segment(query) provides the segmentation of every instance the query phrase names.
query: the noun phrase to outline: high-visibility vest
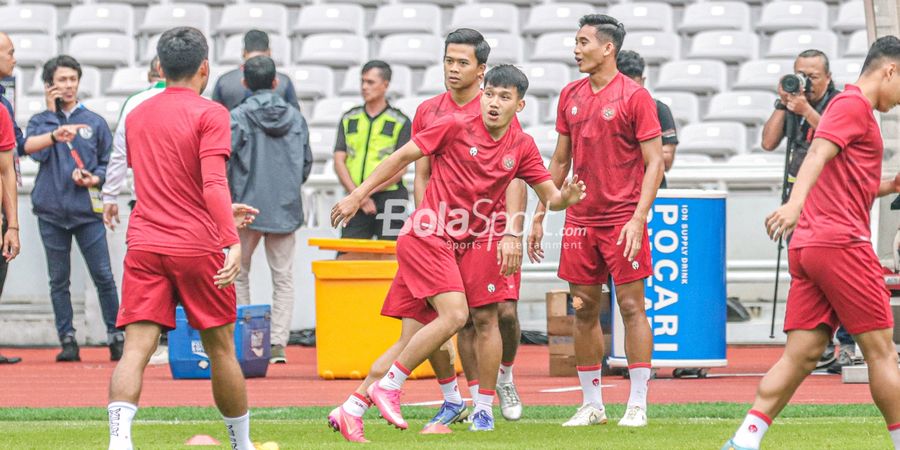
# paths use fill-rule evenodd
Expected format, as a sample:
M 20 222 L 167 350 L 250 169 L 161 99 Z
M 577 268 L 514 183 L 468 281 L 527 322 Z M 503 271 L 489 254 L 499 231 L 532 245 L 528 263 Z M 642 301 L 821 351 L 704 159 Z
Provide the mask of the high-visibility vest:
M 359 106 L 347 111 L 341 119 L 347 151 L 346 165 L 354 184 L 359 185 L 372 174 L 375 168 L 396 150 L 401 130 L 410 120 L 398 109 L 388 106 L 384 111 L 374 118 L 370 118 L 366 112 L 364 106 Z M 398 189 L 402 185 L 402 181 L 396 185 L 383 189 L 389 191 Z

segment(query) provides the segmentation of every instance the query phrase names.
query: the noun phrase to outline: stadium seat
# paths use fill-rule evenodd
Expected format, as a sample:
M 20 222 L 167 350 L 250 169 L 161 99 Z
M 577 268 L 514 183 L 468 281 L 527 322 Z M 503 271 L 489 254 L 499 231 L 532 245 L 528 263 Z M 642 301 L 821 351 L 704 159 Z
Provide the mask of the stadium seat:
M 507 33 L 518 32 L 518 20 L 519 14 L 517 9 L 514 5 L 494 3 L 481 3 L 477 4 L 463 4 L 454 8 L 448 31 L 463 27 L 475 29 L 483 33 L 490 32 L 503 32 Z
M 682 60 L 667 63 L 661 66 L 655 89 L 664 90 L 678 90 L 699 93 L 722 92 L 726 89 L 727 70 L 724 62 L 716 60 Z
M 55 37 L 46 34 L 38 33 L 24 33 L 18 34 L 10 33 L 9 36 L 13 43 L 15 48 L 15 55 L 18 65 L 22 67 L 31 66 L 41 66 L 45 61 L 58 54 L 57 41 Z
M 309 127 L 309 142 L 313 157 L 313 161 L 318 162 L 325 162 L 333 157 L 334 148 L 337 136 L 337 128 L 338 124 L 336 120 L 331 126 L 323 126 Z
M 82 101 L 82 103 L 87 109 L 96 113 L 103 117 L 108 124 L 111 130 L 115 130 L 125 98 L 123 97 L 95 97 Z
M 440 8 L 433 4 L 392 4 L 381 6 L 377 10 L 372 24 L 369 30 L 371 34 L 378 36 L 397 33 L 437 33 L 441 28 L 441 15 Z
M 47 110 L 46 102 L 42 94 L 41 96 L 33 96 L 18 98 L 16 101 L 16 107 L 15 111 L 17 124 L 21 127 L 23 132 L 24 132 L 30 119 L 35 115 Z
M 517 113 L 517 117 L 522 127 L 524 128 L 540 125 L 540 115 L 541 111 L 540 106 L 540 102 L 537 97 L 529 94 L 525 96 L 525 107 L 521 112 Z
M 860 74 L 862 66 L 862 59 L 838 59 L 831 61 L 832 78 L 837 88 L 843 90 L 845 84 L 856 82 Z
M 679 59 L 681 44 L 681 37 L 674 33 L 665 31 L 637 31 L 639 32 L 628 33 L 623 44 L 623 49 L 635 51 L 640 54 L 647 64 L 659 64 L 670 61 Z
M 68 15 L 68 19 L 62 30 L 68 34 L 106 32 L 126 33 L 130 37 L 133 33 L 134 13 L 132 7 L 126 4 L 95 3 L 93 4 L 81 4 L 73 6 Z
M 705 122 L 687 125 L 678 131 L 679 143 L 678 150 L 681 152 L 702 154 L 726 157 L 746 152 L 747 142 L 747 129 L 743 124 L 735 122 Z
M 241 64 L 243 61 L 242 53 L 243 45 L 243 34 L 235 34 L 226 38 L 221 54 L 218 59 L 218 63 L 223 65 L 236 64 Z M 271 57 L 277 65 L 285 65 L 289 63 L 290 59 L 290 42 L 287 37 L 276 35 L 269 35 L 269 40 L 271 51 Z
M 334 95 L 335 81 L 335 76 L 334 72 L 330 67 L 319 65 L 299 65 L 285 68 L 281 71 L 290 77 L 293 83 L 296 95 L 301 98 L 308 98 L 313 99 L 329 97 Z
M 363 35 L 363 25 L 365 14 L 363 6 L 352 4 L 321 4 L 309 5 L 302 8 L 295 23 L 292 28 L 292 33 L 296 35 L 305 35 L 330 32 Z
M 21 157 L 19 160 L 20 171 L 23 176 L 27 177 L 32 176 L 30 177 L 36 176 L 41 164 L 30 158 Z
M 778 164 L 784 164 L 784 157 L 777 153 L 771 153 L 767 152 L 765 153 L 759 153 L 735 155 L 730 157 L 727 162 L 731 165 L 737 165 L 754 166 Z
M 529 81 L 529 86 L 528 93 L 540 96 L 546 96 L 557 95 L 565 85 L 571 81 L 571 72 L 569 67 L 560 63 L 526 63 L 519 66 L 527 76 Z
M 669 107 L 678 126 L 683 126 L 692 123 L 699 122 L 699 100 L 695 94 L 686 92 L 654 92 L 654 98 L 665 104 Z
M 402 98 L 392 102 L 392 106 L 393 106 L 399 109 L 412 120 L 413 120 L 417 109 L 420 104 L 432 97 L 431 95 L 421 95 L 412 97 Z
M 783 30 L 814 29 L 826 29 L 828 22 L 828 12 L 827 5 L 819 1 L 799 0 L 791 0 L 787 1 L 775 1 L 764 5 L 760 18 L 756 25 L 757 31 L 772 32 Z
M 738 72 L 737 79 L 733 87 L 734 89 L 757 90 L 768 90 L 775 93 L 778 82 L 783 76 L 793 72 L 793 60 L 784 59 L 786 60 L 762 59 L 764 60 L 755 60 L 746 62 L 741 65 Z
M 446 91 L 447 89 L 444 82 L 443 64 L 436 64 L 426 68 L 422 77 L 422 81 L 417 90 L 416 89 L 417 94 L 432 96 Z
M 127 96 L 143 89 L 147 88 L 149 84 L 147 76 L 148 71 L 148 67 L 125 67 L 116 69 L 112 76 L 109 86 L 104 93 L 107 95 L 123 95 Z
M 689 58 L 717 59 L 728 63 L 732 63 L 755 59 L 759 50 L 759 38 L 755 33 L 740 31 L 705 31 L 696 34 L 693 38 L 688 55 Z
M 852 33 L 849 38 L 846 50 L 843 54 L 844 57 L 864 57 L 868 54 L 869 46 L 867 31 L 864 29 Z
M 834 30 L 844 32 L 849 32 L 866 29 L 866 24 L 864 4 L 862 0 L 851 0 L 841 5 L 838 12 L 837 18 L 833 25 Z
M 392 64 L 401 64 L 416 67 L 424 67 L 435 62 L 443 53 L 443 40 L 435 35 L 429 34 L 403 34 L 387 35 L 381 43 L 377 58 Z
M 677 152 L 673 162 L 673 167 L 688 165 L 696 165 L 713 164 L 713 159 L 708 155 L 702 154 L 682 153 L 680 147 L 678 152 Z
M 142 23 L 137 30 L 141 33 L 148 35 L 159 34 L 171 28 L 181 26 L 191 26 L 200 29 L 209 38 L 211 29 L 211 15 L 209 7 L 203 4 L 189 3 L 165 3 L 163 4 L 151 4 L 147 9 Z
M 681 24 L 677 27 L 681 33 L 692 33 L 715 30 L 730 30 L 749 31 L 751 13 L 749 5 L 745 2 L 727 1 L 718 1 L 714 2 L 702 2 L 689 4 L 685 9 Z
M 485 33 L 484 36 L 491 48 L 489 61 L 491 65 L 504 64 L 519 64 L 523 59 L 523 54 L 524 44 L 520 35 L 516 34 L 502 33 Z
M 332 126 L 336 127 L 343 113 L 354 107 L 362 104 L 363 102 L 361 98 L 357 96 L 353 97 L 333 97 L 320 100 L 314 105 L 311 117 L 307 117 L 309 124 L 317 126 Z
M 574 57 L 575 37 L 574 33 L 570 32 L 555 32 L 540 35 L 536 40 L 530 61 L 560 62 L 570 65 L 574 65 L 575 61 Z
M 643 30 L 654 31 L 671 31 L 673 22 L 673 11 L 671 6 L 666 3 L 654 2 L 639 2 L 635 3 L 621 3 L 611 6 L 608 10 L 608 14 L 618 20 L 625 25 L 626 32 Z
M 390 83 L 387 94 L 388 98 L 400 98 L 410 96 L 411 90 L 412 70 L 408 67 L 403 65 L 391 64 L 391 70 L 392 74 Z M 343 82 L 338 92 L 339 95 L 347 96 L 360 95 L 361 81 L 360 83 L 361 66 L 355 66 L 349 68 L 346 72 Z
M 558 114 L 558 106 L 560 98 L 559 94 L 551 97 L 548 105 L 546 116 L 545 114 L 543 122 L 551 125 L 555 125 Z M 560 88 L 557 92 L 559 92 Z
M 590 4 L 576 3 L 551 3 L 547 4 L 539 4 L 532 7 L 527 21 L 523 28 L 524 33 L 530 35 L 536 35 L 551 32 L 564 32 L 575 33 L 578 28 L 578 21 L 583 16 L 594 12 L 594 8 Z
M 345 34 L 319 34 L 305 37 L 302 42 L 300 54 L 297 62 L 308 64 L 321 64 L 331 66 L 346 66 L 363 64 L 368 57 L 368 42 L 360 36 Z
M 68 53 L 77 59 L 81 64 L 85 64 L 105 67 L 128 66 L 134 61 L 134 41 L 131 36 L 115 33 L 85 33 L 73 36 L 69 44 Z
M 787 30 L 776 32 L 771 38 L 768 52 L 765 56 L 769 58 L 795 58 L 800 53 L 812 47 L 816 48 L 828 55 L 837 55 L 837 38 L 831 31 L 803 30 Z
M 526 133 L 532 136 L 542 156 L 549 158 L 553 155 L 557 144 L 558 134 L 555 128 L 555 125 L 542 125 L 538 126 L 533 126 L 525 129 Z
M 739 91 L 715 94 L 710 101 L 709 110 L 704 120 L 711 121 L 737 121 L 749 125 L 760 125 L 766 121 L 772 112 L 772 106 L 777 96 L 774 92 L 754 91 Z
M 287 27 L 288 9 L 283 5 L 268 3 L 255 3 L 230 4 L 224 7 L 219 24 L 216 28 L 217 33 L 225 35 L 242 34 L 252 29 L 256 29 L 280 35 L 287 36 Z
M 45 5 L 26 4 L 24 5 L 12 5 L 0 7 L 0 17 L 4 18 L 2 27 L 4 32 L 9 33 L 37 33 L 56 34 L 58 26 L 57 23 L 57 11 L 53 6 Z
M 414 3 L 419 3 L 432 4 L 440 6 L 449 7 L 455 6 L 459 4 L 459 0 L 398 0 L 397 3 L 405 4 Z

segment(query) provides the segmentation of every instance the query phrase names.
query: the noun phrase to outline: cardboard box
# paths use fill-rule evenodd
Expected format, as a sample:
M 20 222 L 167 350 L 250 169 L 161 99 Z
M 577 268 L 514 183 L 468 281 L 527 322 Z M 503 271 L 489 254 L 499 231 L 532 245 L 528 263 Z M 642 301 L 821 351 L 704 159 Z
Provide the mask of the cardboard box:
M 549 363 L 549 375 L 555 377 L 573 377 L 577 376 L 576 361 L 574 355 L 569 356 L 561 355 L 552 355 L 551 353 Z
M 548 336 L 572 336 L 573 334 L 575 320 L 575 316 L 551 317 L 547 317 L 547 332 Z
M 549 355 L 559 355 L 574 356 L 574 337 L 570 336 L 548 336 Z
M 547 317 L 563 317 L 571 315 L 574 315 L 574 309 L 572 305 L 573 300 L 571 295 L 565 290 L 553 290 L 546 293 L 547 313 Z

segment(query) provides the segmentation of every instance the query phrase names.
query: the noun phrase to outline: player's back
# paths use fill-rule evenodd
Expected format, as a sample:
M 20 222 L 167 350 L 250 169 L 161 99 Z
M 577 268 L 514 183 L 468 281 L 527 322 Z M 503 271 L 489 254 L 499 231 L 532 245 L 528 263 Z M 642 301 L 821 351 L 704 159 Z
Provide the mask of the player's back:
M 226 157 L 230 154 L 230 118 L 227 110 L 219 104 L 206 99 L 188 88 L 168 87 L 165 91 L 141 103 L 126 118 L 126 137 L 129 165 L 133 168 L 136 194 L 140 199 L 130 220 L 127 238 L 128 248 L 172 255 L 193 255 L 221 251 L 221 238 L 204 201 L 200 159 L 206 156 L 222 155 Z

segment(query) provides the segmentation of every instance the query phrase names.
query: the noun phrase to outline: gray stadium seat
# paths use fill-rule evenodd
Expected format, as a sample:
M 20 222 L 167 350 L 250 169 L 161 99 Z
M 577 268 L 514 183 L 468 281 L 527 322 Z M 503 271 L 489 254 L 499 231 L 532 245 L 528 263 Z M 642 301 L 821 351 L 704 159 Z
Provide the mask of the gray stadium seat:
M 112 76 L 109 86 L 105 91 L 105 95 L 129 95 L 146 88 L 149 84 L 147 77 L 148 67 L 125 67 L 116 69 Z
M 455 6 L 459 4 L 459 0 L 398 0 L 397 3 L 404 3 L 402 4 L 411 3 L 421 3 L 432 4 L 441 6 L 450 7 Z
M 96 113 L 105 119 L 111 129 L 115 129 L 119 118 L 119 114 L 124 103 L 126 97 L 95 97 L 82 101 L 82 103 L 87 109 Z
M 216 28 L 217 32 L 224 35 L 242 34 L 252 29 L 256 29 L 280 35 L 287 36 L 287 27 L 288 9 L 283 5 L 268 3 L 255 3 L 230 4 L 224 7 L 219 24 Z
M 17 124 L 24 130 L 26 128 L 29 121 L 33 116 L 47 110 L 45 98 L 42 96 L 33 96 L 18 98 L 16 101 L 16 107 L 15 111 Z
M 292 79 L 296 95 L 301 98 L 322 98 L 334 95 L 335 81 L 335 75 L 333 71 L 330 67 L 319 65 L 297 65 L 299 66 L 286 67 L 282 71 Z
M 866 29 L 866 23 L 864 5 L 863 0 L 851 0 L 841 5 L 839 9 L 837 18 L 833 25 L 833 29 L 843 32 L 849 32 Z
M 313 108 L 312 116 L 307 118 L 309 124 L 317 126 L 332 126 L 336 127 L 343 113 L 354 107 L 363 104 L 361 98 L 357 96 L 353 97 L 335 97 L 327 98 L 317 101 Z
M 57 11 L 53 6 L 45 5 L 26 4 L 24 5 L 10 5 L 0 7 L 0 15 L 3 19 L 2 30 L 7 33 L 44 33 L 55 35 L 58 27 L 57 22 Z
M 381 43 L 377 58 L 392 64 L 401 64 L 416 67 L 424 67 L 435 62 L 443 53 L 443 39 L 431 34 L 403 34 L 387 35 Z
M 393 4 L 380 6 L 375 13 L 375 17 L 369 31 L 376 36 L 397 33 L 437 33 L 441 28 L 441 14 L 440 9 L 436 4 Z
M 846 50 L 843 54 L 844 57 L 864 57 L 868 54 L 869 46 L 867 31 L 864 29 L 852 33 L 848 40 Z
M 629 32 L 623 44 L 623 49 L 635 51 L 640 54 L 647 64 L 659 64 L 670 61 L 679 59 L 681 44 L 681 37 L 675 33 L 664 31 L 639 31 L 637 32 Z
M 727 70 L 724 62 L 716 60 L 682 60 L 667 63 L 661 66 L 659 76 L 655 88 L 661 90 L 678 90 L 699 93 L 721 92 L 726 90 Z
M 702 154 L 682 153 L 680 148 L 676 155 L 672 167 L 688 165 L 694 165 L 713 164 L 713 159 L 708 155 Z
M 309 5 L 302 8 L 295 23 L 292 28 L 292 33 L 296 35 L 305 35 L 330 32 L 363 35 L 363 25 L 365 14 L 363 6 L 354 4 L 321 4 Z
M 50 35 L 39 33 L 10 33 L 9 35 L 15 47 L 15 55 L 18 65 L 22 67 L 31 66 L 40 66 L 48 59 L 58 54 L 57 39 Z
M 540 124 L 540 102 L 537 97 L 527 94 L 524 99 L 526 104 L 524 108 L 521 112 L 517 113 L 517 117 L 522 127 L 525 128 L 538 125 Z
M 368 42 L 360 36 L 345 34 L 319 34 L 305 37 L 302 42 L 301 51 L 297 62 L 308 64 L 321 64 L 331 66 L 346 66 L 363 64 L 368 57 Z
M 243 61 L 242 53 L 243 45 L 243 34 L 236 34 L 227 37 L 221 53 L 218 59 L 218 64 L 226 65 L 231 64 L 241 64 Z M 277 65 L 287 65 L 290 61 L 290 42 L 287 37 L 278 35 L 269 34 L 269 42 L 271 50 L 271 56 Z
M 68 34 L 103 32 L 114 32 L 123 33 L 131 36 L 133 32 L 134 15 L 132 7 L 126 4 L 97 3 L 93 4 L 82 4 L 73 6 L 69 14 L 67 22 L 63 27 L 63 31 Z
M 768 3 L 763 6 L 761 16 L 756 25 L 757 30 L 768 32 L 773 32 L 781 30 L 814 29 L 826 29 L 828 22 L 828 10 L 826 4 L 815 0 L 787 0 Z
M 813 48 L 819 49 L 828 55 L 837 55 L 837 38 L 831 31 L 807 30 L 787 30 L 776 32 L 771 38 L 768 52 L 765 56 L 769 58 L 795 58 L 800 53 L 808 49 Z
M 749 31 L 751 13 L 749 5 L 745 2 L 729 1 L 717 1 L 713 2 L 690 3 L 685 9 L 681 24 L 678 26 L 678 30 L 684 33 L 693 33 L 714 30 L 734 30 Z
M 764 59 L 750 61 L 743 63 L 739 69 L 737 79 L 733 87 L 736 89 L 769 90 L 774 92 L 780 79 L 785 75 L 793 72 L 793 60 L 787 59 Z
M 529 81 L 529 87 L 528 92 L 538 96 L 544 96 L 557 95 L 566 84 L 572 81 L 572 77 L 570 67 L 560 63 L 526 63 L 519 66 L 527 76 Z
M 419 96 L 409 97 L 396 100 L 391 105 L 399 109 L 412 120 L 413 120 L 417 109 L 420 104 L 433 96 L 430 95 L 421 95 Z
M 518 10 L 514 5 L 494 3 L 480 3 L 476 4 L 463 4 L 454 8 L 448 31 L 463 27 L 475 29 L 483 33 L 490 32 L 518 32 Z
M 310 145 L 313 155 L 313 161 L 318 162 L 324 162 L 332 158 L 337 135 L 337 121 L 329 126 L 323 126 L 309 127 L 310 139 Z
M 623 23 L 627 32 L 642 30 L 657 31 L 671 31 L 673 27 L 673 12 L 672 8 L 669 4 L 657 2 L 637 2 L 635 3 L 622 3 L 611 6 L 608 10 L 608 14 Z
M 557 144 L 558 134 L 555 128 L 555 125 L 541 125 L 530 127 L 525 129 L 526 133 L 532 136 L 542 156 L 549 158 L 553 155 Z
M 863 61 L 862 59 L 839 59 L 831 61 L 832 78 L 836 86 L 839 89 L 843 90 L 845 84 L 856 82 L 860 74 Z
M 697 34 L 693 37 L 688 57 L 695 58 L 717 59 L 728 63 L 732 63 L 755 59 L 759 51 L 759 38 L 755 33 L 740 31 L 704 31 Z
M 558 111 L 557 111 L 560 98 L 559 94 L 551 97 L 547 109 L 547 113 L 544 117 L 543 122 L 547 124 L 554 125 L 556 124 L 557 115 Z
M 519 64 L 523 59 L 523 54 L 524 44 L 520 35 L 507 33 L 485 33 L 484 36 L 491 48 L 489 61 L 492 65 L 503 64 Z
M 446 91 L 447 89 L 444 82 L 443 64 L 436 64 L 426 68 L 422 77 L 422 82 L 416 90 L 417 94 L 433 96 Z
M 680 152 L 702 154 L 726 157 L 746 152 L 747 144 L 747 129 L 743 124 L 735 122 L 703 122 L 685 126 L 679 130 L 679 144 L 678 148 Z
M 754 91 L 738 91 L 715 94 L 710 101 L 709 110 L 704 120 L 711 121 L 737 121 L 749 125 L 760 125 L 766 121 L 772 112 L 772 106 L 777 96 L 774 92 Z
M 695 94 L 687 92 L 653 92 L 654 98 L 667 105 L 670 109 L 676 122 L 679 126 L 683 126 L 687 124 L 699 122 L 699 100 Z
M 753 166 L 777 164 L 784 164 L 784 157 L 777 153 L 767 153 L 759 153 L 735 155 L 729 158 L 727 162 L 731 165 L 740 165 Z
M 73 36 L 69 44 L 68 53 L 77 59 L 81 64 L 85 64 L 105 67 L 128 66 L 134 61 L 134 39 L 129 35 L 114 33 L 85 33 Z
M 82 65 L 82 75 L 79 83 L 79 87 L 78 91 L 80 99 L 96 97 L 101 95 L 101 73 L 98 68 L 90 66 Z M 43 97 L 45 92 L 44 83 L 41 70 L 36 70 L 31 85 L 26 91 L 28 95 L 39 97 Z
M 575 34 L 570 32 L 555 32 L 540 35 L 536 40 L 530 61 L 560 62 L 570 65 L 574 65 L 575 61 L 573 52 L 575 45 Z
M 594 8 L 591 5 L 583 3 L 550 3 L 534 5 L 530 10 L 528 19 L 523 28 L 523 33 L 531 35 L 536 35 L 551 32 L 564 32 L 575 33 L 578 29 L 578 20 L 583 16 L 594 12 Z
M 181 26 L 191 26 L 197 28 L 203 32 L 206 37 L 210 36 L 211 26 L 211 15 L 209 7 L 203 4 L 189 3 L 167 3 L 163 4 L 151 4 L 147 9 L 142 23 L 138 29 L 139 33 L 150 35 L 161 33 L 171 28 Z
M 410 96 L 411 90 L 412 70 L 406 66 L 392 63 L 391 67 L 392 75 L 387 94 L 388 98 L 400 98 Z M 353 66 L 347 70 L 340 88 L 338 94 L 344 96 L 360 95 L 360 87 L 361 89 L 360 77 L 361 66 Z
M 228 66 L 210 65 L 210 71 L 209 80 L 206 88 L 202 94 L 204 97 L 211 98 L 214 89 L 217 81 L 222 75 L 229 71 L 235 68 L 232 66 Z

